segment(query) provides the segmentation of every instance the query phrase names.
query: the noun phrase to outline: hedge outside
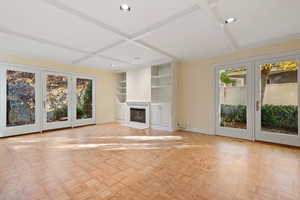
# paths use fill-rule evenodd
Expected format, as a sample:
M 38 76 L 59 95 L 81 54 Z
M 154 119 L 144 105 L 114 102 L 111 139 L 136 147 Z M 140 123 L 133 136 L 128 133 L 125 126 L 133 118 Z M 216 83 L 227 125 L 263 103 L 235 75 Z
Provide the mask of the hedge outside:
M 293 105 L 274 105 L 266 104 L 262 106 L 261 111 L 262 123 L 262 127 L 266 127 L 284 129 L 294 131 L 298 131 L 298 107 Z M 221 104 L 221 123 L 224 124 L 224 122 L 230 123 L 237 122 L 242 123 L 246 123 L 247 117 L 246 105 L 233 105 Z

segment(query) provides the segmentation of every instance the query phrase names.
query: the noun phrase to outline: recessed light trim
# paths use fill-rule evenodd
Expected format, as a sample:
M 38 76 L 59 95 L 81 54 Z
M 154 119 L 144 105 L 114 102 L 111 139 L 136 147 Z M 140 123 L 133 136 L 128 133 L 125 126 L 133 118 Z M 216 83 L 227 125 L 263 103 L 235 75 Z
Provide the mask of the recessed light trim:
M 227 19 L 223 22 L 226 24 L 229 24 L 234 23 L 238 20 L 237 19 L 233 17 L 231 17 Z
M 120 7 L 120 10 L 124 12 L 130 12 L 131 11 L 131 7 L 130 6 L 126 4 L 122 4 Z

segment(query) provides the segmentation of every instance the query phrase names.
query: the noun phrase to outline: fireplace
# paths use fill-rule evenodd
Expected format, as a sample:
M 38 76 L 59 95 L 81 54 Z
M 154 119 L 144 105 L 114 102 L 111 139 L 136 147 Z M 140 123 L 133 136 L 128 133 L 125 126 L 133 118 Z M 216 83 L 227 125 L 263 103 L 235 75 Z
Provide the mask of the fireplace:
M 146 123 L 146 109 L 140 108 L 130 108 L 130 120 L 131 122 Z
M 149 105 L 151 105 L 147 102 L 127 102 L 128 109 L 127 114 L 127 126 L 134 128 L 143 129 L 149 128 L 150 126 L 149 119 L 150 121 L 149 110 Z

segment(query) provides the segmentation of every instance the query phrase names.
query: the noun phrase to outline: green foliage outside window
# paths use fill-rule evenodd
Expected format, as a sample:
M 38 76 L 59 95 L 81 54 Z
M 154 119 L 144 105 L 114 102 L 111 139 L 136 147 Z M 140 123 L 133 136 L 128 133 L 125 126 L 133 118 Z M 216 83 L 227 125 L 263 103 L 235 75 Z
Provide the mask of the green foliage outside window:
M 220 78 L 222 83 L 227 84 L 231 84 L 235 83 L 235 80 L 231 79 L 228 75 L 228 72 L 221 72 Z
M 79 98 L 79 102 L 77 104 L 77 119 L 83 119 L 92 118 L 92 113 L 93 109 L 92 107 L 93 103 L 93 99 L 92 90 L 93 90 L 92 86 L 92 82 L 93 81 L 89 80 L 86 89 L 82 92 L 84 92 L 82 98 Z
M 261 111 L 262 122 L 261 126 L 265 128 L 274 129 L 278 129 L 292 132 L 297 133 L 298 129 L 298 107 L 293 105 L 276 105 L 266 104 L 262 106 Z M 247 109 L 246 105 L 231 105 L 221 104 L 221 126 L 227 123 L 241 123 L 246 124 L 247 118 Z

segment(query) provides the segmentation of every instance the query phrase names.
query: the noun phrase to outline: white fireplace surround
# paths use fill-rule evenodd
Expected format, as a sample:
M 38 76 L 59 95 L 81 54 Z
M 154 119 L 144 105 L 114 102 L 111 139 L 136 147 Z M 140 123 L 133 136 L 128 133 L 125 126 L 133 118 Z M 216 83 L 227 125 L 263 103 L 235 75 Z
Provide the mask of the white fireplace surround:
M 127 102 L 127 105 L 128 109 L 126 113 L 127 113 L 127 118 L 126 116 L 127 121 L 126 125 L 133 128 L 144 129 L 150 128 L 150 111 L 149 113 L 150 107 L 150 103 L 148 102 Z M 142 123 L 130 121 L 131 118 L 130 115 L 131 112 L 130 111 L 131 108 L 141 109 L 145 109 L 146 118 L 145 123 Z

